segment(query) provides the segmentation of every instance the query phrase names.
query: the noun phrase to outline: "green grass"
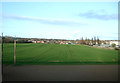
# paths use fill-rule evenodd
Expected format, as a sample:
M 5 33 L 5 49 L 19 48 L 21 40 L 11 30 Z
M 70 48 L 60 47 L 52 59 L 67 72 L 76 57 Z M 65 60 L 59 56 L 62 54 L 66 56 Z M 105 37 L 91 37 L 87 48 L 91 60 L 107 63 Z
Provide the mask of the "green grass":
M 103 49 L 90 47 L 82 45 L 68 45 L 50 44 L 44 44 L 36 43 L 38 44 L 28 43 L 17 43 L 16 50 L 16 64 L 20 64 L 18 65 L 25 64 L 36 64 L 45 65 L 49 64 L 56 65 L 78 65 L 99 64 L 117 64 L 118 58 L 118 51 L 116 50 Z M 4 43 L 3 48 L 3 64 L 14 64 L 14 44 L 10 43 Z

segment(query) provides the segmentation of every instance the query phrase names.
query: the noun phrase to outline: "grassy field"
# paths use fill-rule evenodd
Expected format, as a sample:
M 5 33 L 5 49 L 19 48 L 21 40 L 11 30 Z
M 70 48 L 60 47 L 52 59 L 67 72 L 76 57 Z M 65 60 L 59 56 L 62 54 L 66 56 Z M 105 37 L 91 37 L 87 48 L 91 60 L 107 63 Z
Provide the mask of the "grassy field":
M 118 51 L 116 50 L 112 50 L 99 48 L 95 48 L 82 45 L 68 45 L 50 44 L 44 44 L 36 43 L 38 44 L 28 43 L 17 43 L 16 52 L 16 64 L 40 64 L 40 65 L 44 64 L 66 65 L 79 65 L 84 64 L 85 65 L 92 64 L 117 64 L 118 58 Z M 10 43 L 4 43 L 3 48 L 3 64 L 14 64 L 14 44 Z

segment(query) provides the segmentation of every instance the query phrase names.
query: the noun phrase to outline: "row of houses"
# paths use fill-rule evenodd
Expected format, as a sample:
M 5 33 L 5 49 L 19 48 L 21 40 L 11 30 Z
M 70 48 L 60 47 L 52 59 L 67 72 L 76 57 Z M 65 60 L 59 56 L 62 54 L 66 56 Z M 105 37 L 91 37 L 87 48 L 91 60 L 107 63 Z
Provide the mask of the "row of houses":
M 112 47 L 113 45 L 114 43 L 115 45 L 115 47 L 120 47 L 120 42 L 119 44 L 120 41 L 116 40 L 104 40 L 103 39 L 104 43 L 102 42 L 100 45 L 102 47 Z M 96 46 L 99 44 L 96 43 L 95 47 Z
M 31 42 L 36 43 L 43 43 L 48 44 L 48 43 L 61 44 L 74 44 L 69 40 L 70 41 L 64 40 L 34 40 Z M 30 39 L 29 41 L 31 41 Z
M 96 46 L 107 47 L 111 47 L 113 43 L 114 44 L 115 44 L 116 47 L 120 47 L 120 44 L 118 40 L 99 40 L 98 42 L 98 39 L 94 40 L 90 39 L 92 40 L 88 39 L 83 40 L 85 39 L 78 40 L 80 39 L 75 40 L 71 40 L 61 39 L 46 39 L 32 38 L 23 38 L 17 37 L 16 40 L 17 38 L 17 43 L 42 43 L 49 44 L 47 43 L 61 44 L 82 44 Z M 6 43 L 12 43 L 15 41 L 12 41 L 16 38 L 9 36 L 4 36 L 3 38 L 3 42 Z
M 62 44 L 82 44 L 81 41 L 82 40 L 71 40 L 57 39 L 42 39 L 36 40 L 32 39 L 27 41 L 31 41 L 33 43 L 43 43 L 48 44 L 49 43 Z M 114 45 L 119 46 L 120 45 L 118 41 L 119 40 L 101 40 L 101 41 L 100 45 L 97 41 L 95 43 L 94 41 L 94 45 L 95 45 L 98 46 L 96 45 L 105 46 L 111 46 L 112 44 L 116 44 Z M 93 45 L 93 43 L 92 41 L 88 41 L 90 42 L 86 45 Z

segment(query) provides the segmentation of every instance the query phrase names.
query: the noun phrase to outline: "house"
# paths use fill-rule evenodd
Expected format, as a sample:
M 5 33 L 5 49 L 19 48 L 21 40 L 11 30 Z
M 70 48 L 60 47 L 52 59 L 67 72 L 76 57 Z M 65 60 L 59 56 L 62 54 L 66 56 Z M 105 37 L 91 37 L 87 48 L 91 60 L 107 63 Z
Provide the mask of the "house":
M 116 47 L 118 44 L 119 46 L 118 41 L 110 41 L 110 45 L 115 44 L 116 44 Z
M 68 44 L 67 42 L 66 44 Z
M 41 43 L 44 43 L 44 41 L 41 41 Z
M 60 42 L 60 44 L 66 44 L 64 42 Z
M 32 41 L 32 43 L 40 43 L 40 41 Z
M 34 43 L 38 43 L 36 41 L 32 41 Z
M 110 45 L 108 44 L 101 44 L 100 47 L 110 47 Z
M 67 44 L 74 44 L 71 42 L 69 43 Z
M 36 43 L 40 43 L 40 41 L 36 41 Z

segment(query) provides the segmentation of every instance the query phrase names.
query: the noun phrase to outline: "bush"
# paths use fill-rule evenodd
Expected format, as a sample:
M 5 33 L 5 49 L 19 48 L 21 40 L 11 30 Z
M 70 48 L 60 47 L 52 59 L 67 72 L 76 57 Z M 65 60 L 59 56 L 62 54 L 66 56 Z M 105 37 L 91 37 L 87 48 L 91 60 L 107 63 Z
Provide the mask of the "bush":
M 119 50 L 119 48 L 115 47 L 115 50 Z
M 116 47 L 116 44 L 114 43 L 113 42 L 112 47 Z

